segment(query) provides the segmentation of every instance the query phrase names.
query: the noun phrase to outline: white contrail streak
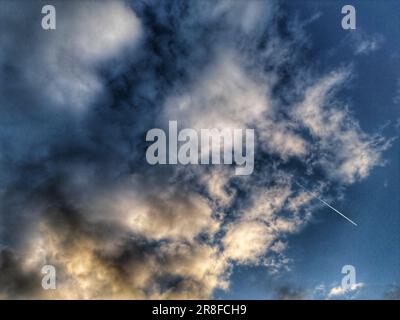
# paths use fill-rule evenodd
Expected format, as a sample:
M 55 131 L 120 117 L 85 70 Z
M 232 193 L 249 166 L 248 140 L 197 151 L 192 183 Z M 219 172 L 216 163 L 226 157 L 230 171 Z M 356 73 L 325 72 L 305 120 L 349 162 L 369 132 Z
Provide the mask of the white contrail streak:
M 296 181 L 294 182 L 307 192 L 324 204 L 334 211 L 347 220 L 355 226 L 359 226 L 356 223 L 340 212 L 323 200 L 318 197 L 317 195 L 310 191 L 305 187 Z

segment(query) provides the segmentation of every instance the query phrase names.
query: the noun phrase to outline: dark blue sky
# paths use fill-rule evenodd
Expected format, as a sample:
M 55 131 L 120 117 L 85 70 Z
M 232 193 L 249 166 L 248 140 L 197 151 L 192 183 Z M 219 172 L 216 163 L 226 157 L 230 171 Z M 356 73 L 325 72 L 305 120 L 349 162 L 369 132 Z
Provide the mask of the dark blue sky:
M 323 207 L 315 212 L 315 220 L 311 223 L 299 234 L 290 237 L 290 247 L 287 255 L 294 260 L 291 270 L 277 277 L 269 275 L 266 267 L 237 267 L 232 288 L 228 293 L 221 293 L 219 297 L 230 298 L 251 298 L 260 299 L 276 297 L 276 286 L 291 288 L 293 294 L 323 299 L 327 296 L 317 294 L 315 289 L 322 284 L 327 288 L 340 285 L 342 277 L 341 270 L 343 265 L 350 264 L 356 267 L 357 282 L 366 284 L 356 297 L 362 299 L 382 299 L 391 286 L 400 285 L 400 201 L 399 197 L 400 183 L 399 179 L 400 169 L 399 125 L 400 105 L 396 98 L 399 93 L 398 82 L 400 78 L 400 1 L 307 1 L 288 1 L 284 3 L 292 15 L 297 15 L 305 20 L 318 13 L 319 17 L 305 28 L 311 43 L 310 54 L 318 72 L 324 73 L 340 66 L 350 67 L 353 78 L 349 87 L 338 94 L 351 105 L 351 109 L 363 129 L 370 133 L 378 132 L 389 138 L 396 138 L 391 147 L 383 154 L 387 165 L 375 168 L 368 178 L 347 188 L 342 199 L 335 200 L 332 205 L 353 218 L 359 226 L 355 227 L 337 217 L 330 209 Z M 357 30 L 343 30 L 340 25 L 342 17 L 341 9 L 344 4 L 352 4 L 356 7 Z M 357 34 L 360 38 L 377 37 L 382 41 L 377 49 L 364 54 L 355 54 Z

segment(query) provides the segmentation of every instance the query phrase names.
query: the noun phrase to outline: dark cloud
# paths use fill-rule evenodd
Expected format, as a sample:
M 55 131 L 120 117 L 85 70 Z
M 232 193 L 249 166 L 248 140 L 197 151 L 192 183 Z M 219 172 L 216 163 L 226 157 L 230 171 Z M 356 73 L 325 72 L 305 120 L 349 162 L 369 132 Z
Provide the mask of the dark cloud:
M 400 300 L 400 286 L 395 284 L 393 285 L 391 285 L 389 289 L 383 294 L 383 298 L 389 300 Z
M 5 298 L 16 299 L 26 299 L 35 296 L 41 284 L 41 280 L 39 272 L 32 271 L 28 272 L 22 269 L 20 258 L 14 251 L 7 249 L 0 249 L 0 296 L 3 300 Z
M 310 298 L 306 291 L 304 289 L 290 285 L 285 285 L 274 288 L 274 294 L 273 298 L 277 300 L 301 300 L 308 299 Z

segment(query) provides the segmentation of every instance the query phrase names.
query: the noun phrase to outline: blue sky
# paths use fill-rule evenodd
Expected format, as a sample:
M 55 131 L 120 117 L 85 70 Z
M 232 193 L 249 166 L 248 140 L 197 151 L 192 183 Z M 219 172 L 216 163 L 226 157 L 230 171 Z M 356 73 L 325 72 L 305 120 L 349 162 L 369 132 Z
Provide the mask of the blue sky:
M 355 228 L 339 218 L 326 206 L 315 211 L 316 221 L 310 224 L 299 234 L 291 237 L 288 255 L 294 260 L 290 271 L 272 280 L 265 267 L 245 268 L 238 267 L 234 279 L 233 289 L 227 293 L 221 293 L 220 298 L 247 298 L 262 299 L 274 297 L 274 287 L 279 284 L 293 288 L 294 293 L 323 299 L 323 296 L 311 292 L 321 284 L 328 287 L 339 285 L 343 276 L 340 272 L 343 265 L 350 264 L 356 267 L 358 281 L 366 284 L 355 298 L 364 299 L 382 299 L 392 284 L 398 286 L 400 279 L 400 255 L 399 251 L 400 235 L 400 202 L 398 196 L 400 186 L 398 177 L 400 172 L 399 143 L 396 139 L 391 148 L 383 154 L 387 162 L 385 166 L 376 168 L 367 179 L 347 188 L 343 199 L 334 201 L 333 206 L 349 214 L 360 226 Z M 400 45 L 400 25 L 397 14 L 400 9 L 400 4 L 395 1 L 380 3 L 376 1 L 352 1 L 357 13 L 357 29 L 351 31 L 340 28 L 342 6 L 349 3 L 345 1 L 329 1 L 321 3 L 314 1 L 288 1 L 287 4 L 292 14 L 306 18 L 318 13 L 321 15 L 306 28 L 312 44 L 311 54 L 314 58 L 319 71 L 330 70 L 339 65 L 351 66 L 353 78 L 351 86 L 342 93 L 344 99 L 350 101 L 353 112 L 366 132 L 380 132 L 388 137 L 398 137 L 399 131 L 398 122 L 400 111 L 400 106 L 395 100 L 400 69 L 399 49 Z M 348 40 L 350 34 L 362 33 L 367 38 L 373 35 L 382 37 L 382 44 L 372 52 L 357 55 L 354 51 L 354 43 Z

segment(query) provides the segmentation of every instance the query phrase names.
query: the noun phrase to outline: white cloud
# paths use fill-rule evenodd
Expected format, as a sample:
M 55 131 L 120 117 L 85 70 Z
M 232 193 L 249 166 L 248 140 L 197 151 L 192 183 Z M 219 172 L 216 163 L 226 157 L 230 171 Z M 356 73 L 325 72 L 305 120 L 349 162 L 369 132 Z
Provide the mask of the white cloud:
M 307 142 L 291 128 L 291 123 L 277 118 L 276 112 L 270 92 L 275 80 L 273 77 L 268 78 L 257 71 L 249 71 L 248 62 L 241 59 L 239 54 L 231 50 L 226 50 L 219 53 L 212 64 L 200 73 L 197 80 L 187 88 L 184 88 L 180 94 L 170 97 L 166 104 L 160 121 L 165 124 L 169 120 L 178 120 L 178 124 L 184 127 L 199 129 L 208 128 L 254 128 L 258 135 L 259 142 L 265 151 L 276 154 L 285 160 L 293 156 L 303 157 L 307 151 Z
M 18 51 L 19 65 L 15 67 L 20 69 L 23 74 L 22 79 L 38 94 L 42 95 L 46 104 L 75 111 L 81 111 L 88 107 L 96 97 L 103 94 L 104 84 L 96 69 L 103 63 L 118 57 L 124 51 L 135 47 L 141 36 L 141 24 L 135 13 L 121 0 L 108 0 L 104 1 L 67 1 L 53 2 L 57 10 L 57 29 L 50 31 L 32 29 L 28 41 L 29 45 L 16 47 L 19 43 L 14 43 L 14 38 L 19 31 L 19 25 L 2 37 L 1 44 L 5 51 Z M 9 10 L 26 11 L 40 10 L 39 2 L 30 2 L 18 8 L 18 4 L 9 3 Z M 9 61 L 2 61 L 6 66 Z M 28 14 L 22 11 L 21 15 Z M 28 20 L 33 18 L 27 15 Z M 9 58 L 14 59 L 10 54 Z
M 35 234 L 26 250 L 23 261 L 25 272 L 35 272 L 44 263 L 52 263 L 57 269 L 57 290 L 40 290 L 37 294 L 38 298 L 53 299 L 190 299 L 196 298 L 203 299 L 210 297 L 216 288 L 226 289 L 228 285 L 227 278 L 228 265 L 225 260 L 220 258 L 217 248 L 200 242 L 193 242 L 189 243 L 177 241 L 169 242 L 163 242 L 153 249 L 142 247 L 140 243 L 126 240 L 124 233 L 113 233 L 111 243 L 107 239 L 107 233 L 104 229 L 97 231 L 104 234 L 100 237 L 94 237 L 93 233 L 80 230 L 70 230 L 61 228 L 57 234 L 52 226 L 43 223 L 40 232 Z M 175 285 L 167 285 L 169 281 L 176 281 Z M 164 289 L 163 281 L 166 285 Z
M 224 254 L 227 259 L 231 259 L 239 262 L 240 263 L 259 263 L 259 258 L 263 256 L 268 248 L 272 243 L 274 239 L 274 236 L 270 229 L 266 224 L 255 221 L 241 221 L 231 224 L 228 228 L 227 232 L 223 240 L 224 250 Z
M 59 33 L 54 41 L 55 50 L 64 51 L 65 54 L 79 59 L 88 64 L 94 64 L 116 56 L 124 49 L 135 46 L 141 35 L 141 25 L 139 20 L 135 14 L 124 1 L 118 0 L 108 0 L 100 2 L 91 0 L 93 1 L 84 1 L 72 7 L 67 11 L 69 14 L 66 18 L 60 19 L 60 24 L 58 28 Z
M 282 253 L 287 246 L 283 240 L 288 234 L 298 232 L 308 220 L 308 214 L 304 215 L 300 213 L 300 209 L 311 201 L 311 198 L 305 197 L 303 193 L 298 194 L 290 189 L 290 185 L 283 184 L 275 187 L 267 188 L 258 188 L 251 191 L 254 193 L 252 203 L 248 208 L 244 209 L 239 217 L 227 226 L 227 230 L 222 242 L 224 246 L 224 256 L 228 259 L 236 261 L 243 264 L 263 262 L 271 272 L 276 272 L 280 267 L 281 271 L 289 261 Z M 281 216 L 282 209 L 290 210 L 291 214 L 285 217 Z
M 246 128 L 263 116 L 261 115 L 270 108 L 268 97 L 268 84 L 263 81 L 263 85 L 259 85 L 256 80 L 243 69 L 243 63 L 235 52 L 229 50 L 220 53 L 206 70 L 201 70 L 196 81 L 180 94 L 172 97 L 168 100 L 165 107 L 163 116 L 165 120 L 176 120 L 184 126 L 196 129 L 209 128 Z
M 331 178 L 339 180 L 347 184 L 366 177 L 374 166 L 382 165 L 381 155 L 382 151 L 388 147 L 390 143 L 379 136 L 372 136 L 368 135 L 361 130 L 358 124 L 345 107 L 338 107 L 336 102 L 331 100 L 333 92 L 345 81 L 348 76 L 347 72 L 340 71 L 332 73 L 319 81 L 314 85 L 308 88 L 304 96 L 304 101 L 297 106 L 293 113 L 294 118 L 301 122 L 310 132 L 314 138 L 315 144 L 321 148 L 320 153 L 322 156 L 319 161 Z
M 320 284 L 314 288 L 313 297 L 316 299 L 353 299 L 357 297 L 361 291 L 365 287 L 365 283 L 360 282 L 352 285 L 346 289 L 340 285 L 332 284 L 331 286 L 327 286 L 324 282 Z
M 275 8 L 274 7 L 274 1 L 268 1 L 250 0 L 245 2 L 235 1 L 223 0 L 218 2 L 212 10 L 213 17 L 217 19 L 225 19 L 233 28 L 237 28 L 246 34 L 257 32 L 263 32 L 263 26 L 270 20 Z
M 84 209 L 89 221 L 95 223 L 96 221 L 118 225 L 126 230 L 142 236 L 149 240 L 193 241 L 198 235 L 203 234 L 211 237 L 219 230 L 220 220 L 214 217 L 211 205 L 206 198 L 192 191 L 182 189 L 177 186 L 169 185 L 167 189 L 165 181 L 148 181 L 139 175 L 135 175 L 128 179 L 122 181 L 111 190 L 97 185 L 96 181 L 88 181 L 82 185 L 71 184 L 70 190 L 86 188 L 92 191 L 73 195 Z
M 355 297 L 359 292 L 365 285 L 364 283 L 356 283 L 352 285 L 351 286 L 351 287 L 347 289 L 341 286 L 333 286 L 327 294 L 327 298 L 330 299 L 334 299 L 350 297 Z
M 212 172 L 202 174 L 200 179 L 201 179 L 203 184 L 207 186 L 208 193 L 211 198 L 215 203 L 218 206 L 226 207 L 230 205 L 235 196 L 236 190 L 230 190 L 228 193 L 227 185 L 231 177 L 228 170 L 220 169 L 215 170 L 210 171 Z
M 299 157 L 305 156 L 307 152 L 307 142 L 302 138 L 298 135 L 294 133 L 292 129 L 286 124 L 282 122 L 274 121 L 270 121 L 266 120 L 260 128 L 259 133 L 260 138 L 263 147 L 266 151 L 274 154 L 278 154 L 283 160 L 287 160 L 290 157 L 296 156 Z
M 368 34 L 358 29 L 356 33 L 350 33 L 355 35 L 351 38 L 353 42 L 354 50 L 355 54 L 358 55 L 365 55 L 377 50 L 382 46 L 384 40 L 382 36 L 377 34 Z

